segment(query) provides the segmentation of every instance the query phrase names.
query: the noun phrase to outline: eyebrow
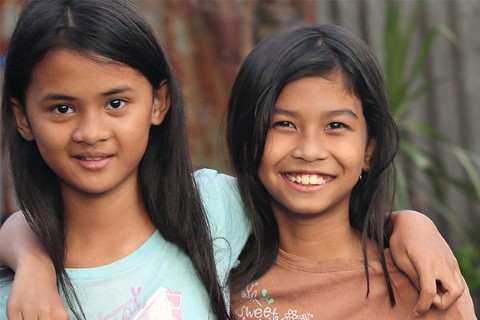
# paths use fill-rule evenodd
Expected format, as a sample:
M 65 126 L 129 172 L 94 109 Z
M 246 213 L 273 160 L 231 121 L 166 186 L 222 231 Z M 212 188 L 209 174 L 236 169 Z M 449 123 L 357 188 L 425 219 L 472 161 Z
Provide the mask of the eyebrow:
M 335 110 L 327 112 L 327 115 L 330 116 L 347 115 L 349 115 L 356 119 L 358 119 L 358 116 L 353 110 L 346 108 L 343 109 Z
M 279 107 L 274 107 L 272 114 L 278 114 L 290 116 L 295 117 L 297 114 L 297 112 L 284 109 L 283 109 Z
M 348 115 L 356 119 L 358 119 L 358 115 L 352 110 L 348 108 L 343 108 L 341 109 L 333 110 L 325 112 L 325 116 L 330 116 Z M 295 117 L 299 114 L 295 111 L 293 111 L 285 109 L 279 107 L 275 107 L 273 111 L 274 115 L 278 114 L 290 116 Z
M 60 100 L 67 101 L 76 101 L 81 100 L 77 97 L 67 95 L 54 93 L 50 93 L 45 96 L 42 100 L 43 101 L 56 101 Z M 113 88 L 107 91 L 100 93 L 101 98 L 102 97 L 106 97 L 121 93 L 127 92 L 129 91 L 133 91 L 132 87 L 126 86 L 120 86 L 122 87 Z

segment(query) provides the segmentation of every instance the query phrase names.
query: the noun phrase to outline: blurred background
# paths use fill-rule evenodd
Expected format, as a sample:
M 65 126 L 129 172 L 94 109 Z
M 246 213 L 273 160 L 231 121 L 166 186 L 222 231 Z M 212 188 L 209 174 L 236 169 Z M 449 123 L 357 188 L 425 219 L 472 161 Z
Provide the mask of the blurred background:
M 358 35 L 369 44 L 382 64 L 386 77 L 393 113 L 402 133 L 401 150 L 397 162 L 398 176 L 396 207 L 416 209 L 428 215 L 436 224 L 453 249 L 468 283 L 478 312 L 480 308 L 480 155 L 480 38 L 477 31 L 480 20 L 480 0 L 274 0 L 133 0 L 155 28 L 181 82 L 188 108 L 191 149 L 196 167 L 209 167 L 229 173 L 224 144 L 224 117 L 230 89 L 240 63 L 256 43 L 275 30 L 298 24 L 333 23 L 342 25 Z M 0 0 L 0 75 L 4 64 L 8 43 L 23 2 L 19 0 Z M 1 216 L 3 220 L 16 209 L 13 193 L 9 183 L 8 162 L 3 151 L 0 162 L 1 175 L 0 188 Z

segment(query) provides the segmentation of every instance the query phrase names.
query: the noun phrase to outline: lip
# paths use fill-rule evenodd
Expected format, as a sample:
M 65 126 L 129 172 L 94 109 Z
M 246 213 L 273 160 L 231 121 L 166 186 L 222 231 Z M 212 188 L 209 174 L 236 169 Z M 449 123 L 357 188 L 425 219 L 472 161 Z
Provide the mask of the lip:
M 113 155 L 108 153 L 96 152 L 90 152 L 86 153 L 82 153 L 74 155 L 73 157 L 81 167 L 87 170 L 93 171 L 97 171 L 102 170 L 108 166 L 112 159 Z

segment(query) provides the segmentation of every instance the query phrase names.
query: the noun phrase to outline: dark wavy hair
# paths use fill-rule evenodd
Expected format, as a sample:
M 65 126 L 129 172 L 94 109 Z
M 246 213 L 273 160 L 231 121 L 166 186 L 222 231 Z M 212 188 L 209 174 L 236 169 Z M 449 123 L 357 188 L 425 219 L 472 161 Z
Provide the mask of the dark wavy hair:
M 156 91 L 162 81 L 167 80 L 171 97 L 171 106 L 161 126 L 151 126 L 146 152 L 139 165 L 139 179 L 142 198 L 151 220 L 165 239 L 175 244 L 189 256 L 210 297 L 212 309 L 220 320 L 228 318 L 221 287 L 218 282 L 208 224 L 192 174 L 192 166 L 189 153 L 183 97 L 174 73 L 161 48 L 153 30 L 134 6 L 126 0 L 50 0 L 45 1 L 31 1 L 25 5 L 11 39 L 6 59 L 2 105 L 2 145 L 9 155 L 9 162 L 19 205 L 32 229 L 45 247 L 55 266 L 59 286 L 66 294 L 67 303 L 78 319 L 85 316 L 64 268 L 65 244 L 63 204 L 57 177 L 42 158 L 35 142 L 25 141 L 17 131 L 11 103 L 12 98 L 17 99 L 21 105 L 25 106 L 25 94 L 34 68 L 48 52 L 61 48 L 71 49 L 93 59 L 96 54 L 113 61 L 133 68 L 145 76 Z
M 259 43 L 249 55 L 241 67 L 234 84 L 228 106 L 227 123 L 227 139 L 230 159 L 239 184 L 240 192 L 253 224 L 253 232 L 241 254 L 239 266 L 233 270 L 231 277 L 232 289 L 237 291 L 266 273 L 273 264 L 277 256 L 279 247 L 279 232 L 270 204 L 270 196 L 263 186 L 258 176 L 258 170 L 261 162 L 267 135 L 276 101 L 283 89 L 288 83 L 307 77 L 322 77 L 327 79 L 339 74 L 345 79 L 351 93 L 358 97 L 362 104 L 363 112 L 367 124 L 368 138 L 376 139 L 376 147 L 370 162 L 370 169 L 354 187 L 351 194 L 349 214 L 351 225 L 361 233 L 368 295 L 370 286 L 367 259 L 366 243 L 369 238 L 375 241 L 382 265 L 392 306 L 395 301 L 383 251 L 386 239 L 385 232 L 385 213 L 391 212 L 393 203 L 395 170 L 393 160 L 397 151 L 399 138 L 398 130 L 391 115 L 383 75 L 376 59 L 363 41 L 341 27 L 333 25 L 319 25 L 315 26 L 299 26 L 278 32 Z

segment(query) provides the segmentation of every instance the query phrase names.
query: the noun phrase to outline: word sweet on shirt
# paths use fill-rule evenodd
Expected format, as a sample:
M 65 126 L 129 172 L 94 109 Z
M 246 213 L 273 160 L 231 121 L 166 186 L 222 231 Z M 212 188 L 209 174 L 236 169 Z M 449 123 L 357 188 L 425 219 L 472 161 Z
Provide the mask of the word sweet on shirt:
M 288 308 L 287 312 L 280 313 L 277 311 L 277 307 L 275 307 L 275 300 L 273 296 L 269 295 L 267 289 L 263 289 L 259 292 L 259 282 L 255 281 L 249 285 L 243 290 L 241 292 L 242 302 L 243 304 L 236 315 L 239 320 L 256 319 L 281 320 L 313 320 L 313 314 L 307 313 L 299 313 L 296 309 Z

